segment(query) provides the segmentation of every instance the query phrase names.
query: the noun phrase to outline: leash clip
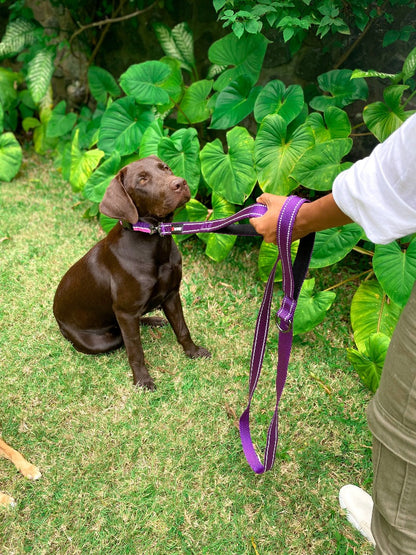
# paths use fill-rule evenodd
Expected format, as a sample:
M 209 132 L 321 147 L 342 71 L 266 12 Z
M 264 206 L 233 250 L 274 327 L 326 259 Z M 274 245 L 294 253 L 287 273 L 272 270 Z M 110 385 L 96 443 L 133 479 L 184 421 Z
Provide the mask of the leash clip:
M 149 224 L 149 234 L 152 235 L 156 234 L 160 234 L 160 225 Z
M 280 333 L 286 333 L 292 330 L 293 326 L 293 321 L 292 319 L 288 320 L 284 320 L 287 326 L 286 329 L 283 329 L 280 324 L 280 323 L 282 320 L 282 319 L 277 313 L 275 317 L 275 322 L 278 329 Z

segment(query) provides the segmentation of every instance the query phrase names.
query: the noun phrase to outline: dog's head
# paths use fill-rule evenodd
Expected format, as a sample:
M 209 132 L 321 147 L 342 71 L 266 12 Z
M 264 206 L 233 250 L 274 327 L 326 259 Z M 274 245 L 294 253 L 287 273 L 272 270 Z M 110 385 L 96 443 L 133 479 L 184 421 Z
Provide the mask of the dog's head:
M 100 205 L 100 211 L 107 216 L 129 222 L 134 225 L 141 217 L 152 217 L 158 220 L 163 220 L 169 217 L 176 209 L 190 200 L 190 191 L 185 179 L 175 176 L 167 165 L 156 156 L 150 156 L 131 163 L 120 170 L 110 183 Z

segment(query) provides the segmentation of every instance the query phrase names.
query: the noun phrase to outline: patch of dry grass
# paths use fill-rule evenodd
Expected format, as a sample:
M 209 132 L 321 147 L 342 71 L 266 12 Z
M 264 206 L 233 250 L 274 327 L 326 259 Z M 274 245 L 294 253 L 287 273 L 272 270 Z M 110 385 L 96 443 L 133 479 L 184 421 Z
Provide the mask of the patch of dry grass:
M 254 474 L 244 460 L 235 421 L 245 407 L 250 353 L 256 315 L 264 288 L 256 276 L 257 243 L 238 239 L 237 247 L 225 263 L 217 265 L 205 257 L 201 246 L 191 239 L 183 243 L 184 277 L 182 293 L 186 318 L 195 340 L 212 351 L 212 360 L 189 360 L 184 356 L 170 328 L 142 329 L 145 355 L 158 389 L 153 393 L 134 389 L 124 350 L 106 356 L 90 357 L 77 353 L 61 336 L 53 318 L 51 306 L 55 288 L 65 270 L 102 235 L 96 223 L 81 219 L 83 208 L 50 163 L 31 154 L 26 159 L 20 176 L 12 183 L 0 183 L 0 350 L 1 380 L 0 421 L 3 437 L 43 470 L 40 482 L 30 483 L 16 473 L 8 461 L 0 460 L 0 489 L 16 497 L 19 506 L 13 510 L 0 510 L 0 554 L 75 554 L 185 553 L 274 554 L 372 553 L 371 548 L 348 524 L 338 508 L 338 488 L 349 482 L 371 488 L 370 441 L 364 414 L 369 396 L 346 362 L 345 347 L 350 342 L 346 301 L 341 299 L 324 324 L 308 335 L 295 340 L 288 381 L 281 403 L 278 456 L 274 469 L 261 477 Z M 253 437 L 262 446 L 272 409 L 277 338 L 272 326 L 264 373 L 253 407 Z M 329 273 L 316 279 L 332 279 Z M 340 294 L 349 297 L 347 288 Z

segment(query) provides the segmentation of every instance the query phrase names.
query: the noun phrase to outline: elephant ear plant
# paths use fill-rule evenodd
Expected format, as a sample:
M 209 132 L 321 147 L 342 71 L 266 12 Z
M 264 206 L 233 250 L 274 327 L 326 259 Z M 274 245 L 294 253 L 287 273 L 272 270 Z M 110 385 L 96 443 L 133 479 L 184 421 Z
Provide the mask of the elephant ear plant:
M 335 177 L 352 164 L 345 159 L 352 148 L 354 134 L 345 108 L 355 102 L 367 100 L 369 72 L 358 74 L 348 70 L 334 70 L 318 77 L 318 85 L 322 92 L 308 102 L 300 85 L 287 86 L 277 78 L 263 85 L 258 82 L 269 40 L 260 34 L 243 33 L 240 39 L 233 32 L 213 43 L 208 51 L 209 66 L 205 75 L 199 76 L 195 62 L 192 32 L 183 22 L 172 29 L 160 23 L 154 27 L 165 57 L 132 65 L 116 80 L 104 69 L 93 66 L 88 71 L 89 89 L 96 101 L 94 111 L 84 106 L 78 114 L 68 113 L 64 102 L 53 105 L 47 94 L 41 106 L 34 148 L 41 152 L 47 144 L 53 145 L 57 165 L 76 193 L 90 203 L 85 216 L 97 216 L 99 204 L 110 181 L 120 168 L 134 160 L 155 154 L 168 164 L 176 175 L 186 178 L 192 194 L 190 202 L 175 215 L 175 221 L 217 219 L 231 215 L 254 201 L 260 190 L 287 196 L 294 191 L 312 198 L 330 191 Z M 350 225 L 318 233 L 311 268 L 321 268 L 335 264 L 357 249 L 374 262 L 352 302 L 351 317 L 357 349 L 347 355 L 368 387 L 376 389 L 390 335 L 416 275 L 416 238 L 409 237 L 384 247 L 370 244 L 358 225 Z M 367 104 L 364 109 L 364 121 L 368 128 L 381 141 L 411 115 L 406 105 L 414 93 L 412 79 L 416 69 L 416 56 L 413 50 L 406 59 L 401 74 L 386 77 L 391 81 L 385 90 L 384 103 Z M 334 291 L 317 291 L 313 278 L 305 282 L 298 303 L 295 333 L 305 333 L 322 321 L 335 298 Z M 217 262 L 223 261 L 233 247 L 236 237 L 216 234 L 201 234 L 206 254 Z M 262 243 L 258 262 L 261 279 L 267 278 L 277 256 L 276 246 Z M 115 222 L 100 215 L 101 225 L 108 231 Z

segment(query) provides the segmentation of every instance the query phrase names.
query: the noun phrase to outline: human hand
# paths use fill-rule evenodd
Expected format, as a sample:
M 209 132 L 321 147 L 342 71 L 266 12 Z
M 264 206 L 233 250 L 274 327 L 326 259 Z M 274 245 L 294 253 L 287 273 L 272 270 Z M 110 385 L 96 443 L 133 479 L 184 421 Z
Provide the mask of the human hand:
M 263 236 L 265 242 L 276 244 L 277 239 L 276 234 L 277 223 L 280 212 L 287 198 L 284 196 L 279 196 L 268 193 L 263 193 L 256 200 L 258 203 L 263 204 L 267 207 L 267 212 L 262 216 L 249 219 L 250 223 L 257 232 Z

